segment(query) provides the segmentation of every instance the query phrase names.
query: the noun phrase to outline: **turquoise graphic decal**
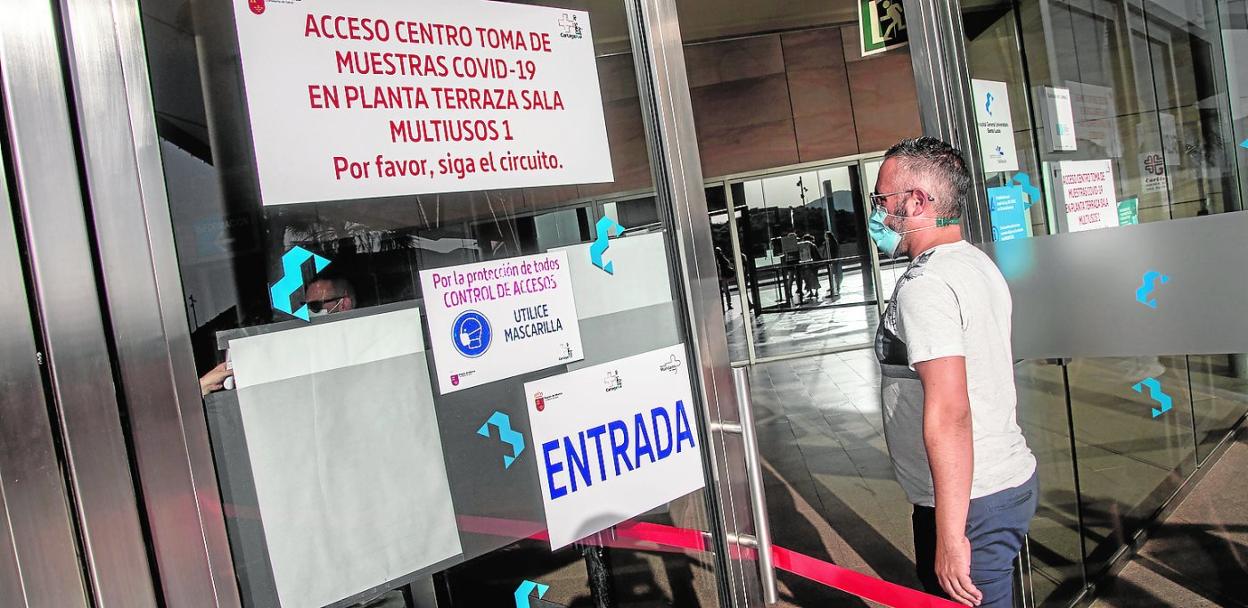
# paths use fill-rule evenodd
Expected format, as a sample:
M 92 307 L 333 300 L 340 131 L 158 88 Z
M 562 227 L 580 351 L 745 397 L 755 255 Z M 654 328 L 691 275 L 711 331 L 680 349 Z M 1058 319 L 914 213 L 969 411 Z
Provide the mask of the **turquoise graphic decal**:
M 1146 271 L 1142 278 L 1142 285 L 1136 290 L 1136 300 L 1140 303 L 1154 309 L 1158 309 L 1158 304 L 1157 299 L 1151 296 L 1156 289 L 1158 284 L 1164 284 L 1169 281 L 1169 277 L 1153 270 Z
M 279 311 L 292 315 L 305 321 L 310 321 L 307 305 L 303 304 L 299 309 L 292 311 L 291 296 L 304 286 L 303 265 L 309 260 L 313 260 L 315 273 L 319 273 L 330 264 L 330 261 L 297 245 L 285 253 L 282 258 L 283 277 L 270 287 L 270 291 L 272 306 Z
M 1162 391 L 1161 383 L 1156 378 L 1148 378 L 1134 385 L 1133 388 L 1137 393 L 1143 394 L 1143 389 L 1147 387 L 1150 398 L 1160 404 L 1160 409 L 1156 408 L 1152 408 L 1152 417 L 1155 418 L 1172 409 L 1172 398 Z
M 503 455 L 505 468 L 509 468 L 525 449 L 525 440 L 523 434 L 512 429 L 509 416 L 496 410 L 490 417 L 487 422 L 478 429 L 478 434 L 485 437 L 490 437 L 489 427 L 494 425 L 498 430 L 499 440 L 509 445 L 512 450 L 512 455 Z
M 1039 187 L 1033 184 L 1029 175 L 1024 172 L 1017 172 L 1012 179 L 1012 183 L 1021 188 L 1027 194 L 1028 198 L 1027 208 L 1041 201 L 1041 192 Z
M 539 599 L 543 598 L 545 594 L 549 589 L 549 586 L 531 581 L 525 580 L 519 586 L 515 592 L 515 602 L 516 608 L 531 608 L 530 598 L 533 591 L 536 590 Z
M 609 274 L 613 274 L 613 263 L 609 261 L 604 264 L 603 255 L 609 247 L 609 231 L 614 230 L 617 237 L 622 234 L 625 229 L 613 219 L 609 217 L 603 217 L 596 223 L 596 232 L 597 238 L 590 248 L 591 263 Z

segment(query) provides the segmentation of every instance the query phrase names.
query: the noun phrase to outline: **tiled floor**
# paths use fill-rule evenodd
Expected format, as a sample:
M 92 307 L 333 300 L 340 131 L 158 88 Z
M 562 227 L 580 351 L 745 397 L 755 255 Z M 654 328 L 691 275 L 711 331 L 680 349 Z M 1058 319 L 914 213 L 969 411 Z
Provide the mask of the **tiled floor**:
M 763 457 L 768 507 L 772 515 L 773 537 L 776 544 L 888 580 L 915 586 L 909 528 L 910 508 L 892 475 L 883 440 L 878 401 L 878 370 L 870 350 L 853 352 L 759 365 L 752 370 L 751 387 Z M 794 606 L 863 606 L 862 601 L 789 576 L 782 576 L 784 600 Z

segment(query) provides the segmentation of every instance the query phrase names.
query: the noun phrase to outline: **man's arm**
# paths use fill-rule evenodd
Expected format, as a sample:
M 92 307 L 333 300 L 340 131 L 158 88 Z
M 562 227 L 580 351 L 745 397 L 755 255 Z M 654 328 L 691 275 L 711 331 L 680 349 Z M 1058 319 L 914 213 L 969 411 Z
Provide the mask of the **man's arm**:
M 914 364 L 924 390 L 923 436 L 934 484 L 937 539 L 935 570 L 942 587 L 953 599 L 967 605 L 977 606 L 983 598 L 970 579 L 971 547 L 965 533 L 973 473 L 973 453 L 972 424 L 967 386 L 965 357 L 951 356 Z

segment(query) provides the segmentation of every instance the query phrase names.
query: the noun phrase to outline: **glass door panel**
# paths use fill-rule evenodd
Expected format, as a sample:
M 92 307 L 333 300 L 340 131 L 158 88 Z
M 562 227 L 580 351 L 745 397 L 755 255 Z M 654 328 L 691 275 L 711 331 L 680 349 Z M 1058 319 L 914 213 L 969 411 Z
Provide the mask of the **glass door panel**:
M 859 165 L 851 164 L 732 182 L 731 194 L 739 212 L 736 222 L 743 277 L 749 294 L 755 359 L 764 359 L 804 352 L 824 352 L 870 343 L 878 320 L 872 247 L 865 233 L 864 203 L 858 185 Z
M 603 114 L 612 181 L 484 189 L 270 205 L 257 188 L 257 157 L 243 83 L 251 58 L 240 51 L 235 19 L 267 19 L 294 8 L 281 3 L 195 3 L 143 2 L 142 16 L 173 230 L 226 524 L 243 606 L 475 607 L 512 605 L 527 591 L 536 605 L 718 607 L 723 587 L 708 495 L 709 461 L 702 457 L 707 424 L 695 399 L 677 403 L 675 430 L 687 464 L 680 491 L 639 508 L 603 501 L 585 508 L 598 518 L 558 534 L 546 511 L 564 492 L 584 492 L 673 457 L 665 420 L 652 411 L 600 433 L 539 443 L 537 416 L 549 416 L 559 394 L 533 394 L 528 386 L 553 386 L 583 369 L 597 389 L 630 391 L 647 383 L 611 367 L 633 357 L 673 348 L 656 373 L 693 387 L 671 251 L 674 245 L 651 172 L 642 111 L 652 103 L 640 95 L 623 2 L 567 2 L 545 14 L 572 40 L 591 31 L 595 77 L 581 80 L 562 98 L 593 100 L 568 112 L 567 129 L 596 129 L 585 117 Z M 382 82 L 395 57 L 377 55 L 364 69 L 331 53 L 289 61 L 330 61 L 329 86 Z M 550 320 L 554 305 L 514 306 L 503 319 L 483 313 L 491 301 L 540 288 L 571 294 L 571 316 Z M 449 81 L 414 77 L 441 64 L 467 66 L 461 53 L 433 42 L 403 68 L 413 85 L 430 90 Z M 493 282 L 494 293 L 441 287 L 438 278 L 470 282 L 512 272 L 544 272 L 567 285 Z M 532 99 L 552 64 L 519 62 L 531 85 L 500 77 L 495 84 Z M 462 362 L 513 342 L 521 344 L 508 373 Z M 529 344 L 545 333 L 569 335 L 558 357 Z M 483 40 L 496 38 L 491 56 L 514 56 L 515 39 L 476 30 Z M 431 138 L 410 148 L 412 155 L 447 157 L 446 146 Z M 407 36 L 428 35 L 421 8 L 410 5 Z M 512 3 L 484 3 L 456 14 L 465 22 Z M 498 109 L 478 108 L 469 118 L 525 119 Z M 490 151 L 500 158 L 532 143 L 517 141 Z M 442 307 L 458 310 L 453 325 L 439 321 Z M 428 118 L 432 112 L 398 113 L 401 118 Z M 282 513 L 298 513 L 299 533 Z M 642 434 L 659 443 L 642 450 Z

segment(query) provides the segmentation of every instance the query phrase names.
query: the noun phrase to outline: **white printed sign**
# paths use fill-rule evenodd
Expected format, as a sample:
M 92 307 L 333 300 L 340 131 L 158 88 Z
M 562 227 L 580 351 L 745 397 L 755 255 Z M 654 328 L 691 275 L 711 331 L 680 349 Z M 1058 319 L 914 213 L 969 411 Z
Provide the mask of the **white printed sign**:
M 581 360 L 583 353 L 577 314 L 566 252 L 554 252 L 423 271 L 420 275 L 441 395 L 462 390 L 528 372 Z
M 541 490 L 552 551 L 627 520 L 705 486 L 694 402 L 690 385 L 684 345 L 680 344 L 524 384 Z
M 1007 85 L 1003 82 L 972 79 L 972 85 L 976 108 L 976 115 L 983 168 L 986 173 L 1018 170 L 1018 164 Z
M 354 0 L 348 4 L 327 0 L 234 0 L 241 61 L 263 205 L 359 198 L 612 181 L 612 172 L 589 17 L 587 12 L 478 0 Z
M 1046 115 L 1046 130 L 1051 151 L 1077 151 L 1077 139 L 1070 90 L 1065 88 L 1055 87 L 1042 87 L 1043 96 Z
M 1107 159 L 1087 161 L 1061 161 L 1058 165 L 1059 176 L 1069 233 L 1118 226 L 1117 200 L 1111 161 Z
M 1093 145 L 1092 154 L 1102 153 L 1108 156 L 1117 158 L 1121 156 L 1119 140 L 1115 94 L 1113 88 L 1067 80 L 1067 85 L 1071 93 L 1076 119 L 1085 140 Z

